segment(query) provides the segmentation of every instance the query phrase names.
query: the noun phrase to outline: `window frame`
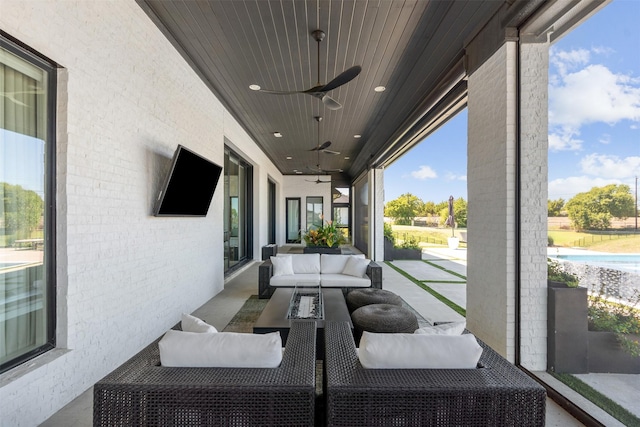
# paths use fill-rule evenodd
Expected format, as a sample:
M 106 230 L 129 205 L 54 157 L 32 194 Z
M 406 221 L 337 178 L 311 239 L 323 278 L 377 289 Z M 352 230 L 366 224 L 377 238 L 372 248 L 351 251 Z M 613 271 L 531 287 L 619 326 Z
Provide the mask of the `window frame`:
M 56 113 L 57 101 L 57 64 L 0 30 L 0 48 L 4 49 L 25 61 L 45 71 L 48 89 L 46 104 L 46 137 L 44 155 L 44 212 L 44 250 L 43 271 L 45 278 L 46 295 L 45 299 L 46 333 L 46 338 L 43 344 L 0 365 L 0 374 L 8 371 L 56 347 L 57 314 L 56 299 L 57 286 L 56 269 L 56 147 L 56 127 L 57 117 Z

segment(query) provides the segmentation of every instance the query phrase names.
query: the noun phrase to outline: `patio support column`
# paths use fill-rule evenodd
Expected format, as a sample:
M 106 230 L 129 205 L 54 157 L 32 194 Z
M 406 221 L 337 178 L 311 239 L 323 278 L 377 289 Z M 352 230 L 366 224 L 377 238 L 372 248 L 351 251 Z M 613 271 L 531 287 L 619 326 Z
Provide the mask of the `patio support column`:
M 369 202 L 369 216 L 370 220 L 369 237 L 369 258 L 375 261 L 383 262 L 384 258 L 384 208 L 384 171 L 381 167 L 369 170 Z
M 473 61 L 483 54 L 481 41 L 468 46 L 469 61 L 468 66 L 468 199 L 467 322 L 469 329 L 512 362 L 517 362 L 531 370 L 544 370 L 546 366 L 546 279 L 547 189 L 548 43 L 545 38 L 533 40 L 519 34 L 515 29 L 505 28 L 505 45 L 489 55 L 487 62 Z
M 476 68 L 469 70 L 468 88 L 468 196 L 467 283 L 467 327 L 476 335 L 513 363 L 515 352 L 515 311 L 516 245 L 515 230 L 517 111 L 516 98 L 517 86 L 517 41 L 507 41 L 498 50 L 490 54 L 487 60 L 478 64 Z M 480 41 L 467 49 L 473 67 L 474 50 L 483 50 Z

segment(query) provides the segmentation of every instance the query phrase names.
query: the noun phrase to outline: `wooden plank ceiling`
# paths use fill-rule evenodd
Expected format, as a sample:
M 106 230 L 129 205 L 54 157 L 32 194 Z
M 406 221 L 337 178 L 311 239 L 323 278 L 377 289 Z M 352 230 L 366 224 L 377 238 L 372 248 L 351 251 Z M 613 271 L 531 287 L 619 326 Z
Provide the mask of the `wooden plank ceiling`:
M 437 91 L 448 72 L 462 63 L 464 45 L 506 2 L 501 1 L 355 0 L 218 0 L 137 0 L 141 6 L 271 159 L 283 174 L 317 174 L 313 169 L 319 162 L 321 169 L 342 169 L 343 174 L 334 174 L 334 179 L 349 183 L 402 136 L 417 118 L 425 116 L 425 101 Z M 343 107 L 332 111 L 317 98 L 306 94 L 275 95 L 250 90 L 249 85 L 256 84 L 265 89 L 289 91 L 306 90 L 320 83 L 326 84 L 345 70 L 356 65 L 363 67 L 361 73 L 351 81 L 327 93 Z M 326 141 L 332 142 L 329 149 L 341 154 L 318 153 L 310 150 Z M 318 44 L 310 33 L 317 29 L 323 30 L 327 36 Z M 386 86 L 385 92 L 374 92 L 377 86 Z M 275 131 L 282 133 L 282 138 L 274 138 Z M 315 115 L 324 118 L 318 124 Z

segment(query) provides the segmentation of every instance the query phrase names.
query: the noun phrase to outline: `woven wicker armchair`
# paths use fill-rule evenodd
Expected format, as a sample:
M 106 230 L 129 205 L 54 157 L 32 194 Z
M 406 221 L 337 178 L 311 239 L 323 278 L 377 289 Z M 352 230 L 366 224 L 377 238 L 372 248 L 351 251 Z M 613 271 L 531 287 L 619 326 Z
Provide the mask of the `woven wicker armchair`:
M 314 322 L 294 322 L 291 327 L 281 365 L 276 368 L 173 368 L 160 366 L 158 339 L 104 378 L 94 386 L 94 401 L 93 426 L 216 426 L 220 425 L 303 426 L 313 426 L 315 405 L 315 351 L 316 330 Z
M 478 369 L 366 369 L 360 364 L 351 331 L 346 323 L 328 322 L 325 326 L 325 354 L 324 373 L 326 404 L 326 419 L 329 426 L 544 426 L 546 395 L 544 388 L 478 339 L 483 351 Z

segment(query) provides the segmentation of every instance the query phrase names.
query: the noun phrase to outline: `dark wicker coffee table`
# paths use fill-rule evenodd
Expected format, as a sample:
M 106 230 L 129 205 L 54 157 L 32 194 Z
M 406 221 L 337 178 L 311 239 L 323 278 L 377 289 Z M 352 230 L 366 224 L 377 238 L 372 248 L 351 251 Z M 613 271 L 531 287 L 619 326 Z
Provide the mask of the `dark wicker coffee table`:
M 323 359 L 324 349 L 324 331 L 325 322 L 330 321 L 347 322 L 353 328 L 350 315 L 345 300 L 344 295 L 341 289 L 322 289 L 324 312 L 324 319 L 312 320 L 295 320 L 287 319 L 287 313 L 294 288 L 277 288 L 259 317 L 253 327 L 253 333 L 266 333 L 279 331 L 284 345 L 286 341 L 290 328 L 291 322 L 315 322 L 319 330 L 317 338 L 317 349 L 316 354 L 318 359 Z

